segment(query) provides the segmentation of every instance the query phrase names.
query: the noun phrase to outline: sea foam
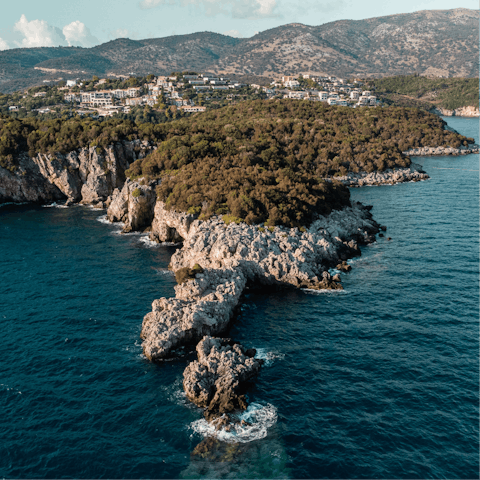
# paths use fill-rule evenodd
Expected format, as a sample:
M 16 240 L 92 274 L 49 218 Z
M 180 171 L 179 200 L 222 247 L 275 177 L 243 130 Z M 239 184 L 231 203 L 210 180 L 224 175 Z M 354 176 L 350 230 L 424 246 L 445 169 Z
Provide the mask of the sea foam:
M 204 437 L 215 436 L 218 440 L 230 443 L 238 442 L 245 443 L 265 438 L 268 433 L 268 429 L 272 427 L 278 420 L 277 409 L 271 404 L 262 405 L 258 403 L 252 403 L 245 412 L 236 415 L 235 419 L 239 421 L 244 420 L 251 425 L 247 425 L 233 424 L 230 433 L 223 429 L 217 431 L 214 426 L 204 419 L 201 419 L 191 423 L 190 426 L 194 433 L 198 434 Z

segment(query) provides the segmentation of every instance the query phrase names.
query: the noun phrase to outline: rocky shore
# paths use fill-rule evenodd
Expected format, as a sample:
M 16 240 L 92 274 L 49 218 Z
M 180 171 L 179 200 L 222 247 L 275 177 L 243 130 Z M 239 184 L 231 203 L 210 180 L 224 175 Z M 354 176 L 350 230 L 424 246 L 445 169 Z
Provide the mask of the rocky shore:
M 465 155 L 479 153 L 480 150 L 480 146 L 476 144 L 473 144 L 468 146 L 462 146 L 458 148 L 450 147 L 420 147 L 409 150 L 401 153 L 407 156 L 447 156 L 452 155 L 456 156 L 461 155 Z
M 476 117 L 480 116 L 480 112 L 478 107 L 472 106 L 467 106 L 465 107 L 461 107 L 457 109 L 450 110 L 439 107 L 435 107 L 431 112 L 441 116 L 449 116 L 472 117 Z
M 363 172 L 355 173 L 351 172 L 344 176 L 334 177 L 348 187 L 356 187 L 387 184 L 393 184 L 407 182 L 416 182 L 430 178 L 421 168 L 419 165 L 412 163 L 409 168 L 390 169 L 380 172 L 370 172 L 372 173 Z
M 94 205 L 103 208 L 104 203 L 116 188 L 122 188 L 125 181 L 125 171 L 132 162 L 139 158 L 143 158 L 155 148 L 148 143 L 137 140 L 130 142 L 119 142 L 106 148 L 93 147 L 83 148 L 64 155 L 59 153 L 53 155 L 38 154 L 34 158 L 26 154 L 19 155 L 17 169 L 13 172 L 0 167 L 0 203 L 11 202 L 18 202 L 45 203 L 62 200 L 68 203 L 78 203 Z

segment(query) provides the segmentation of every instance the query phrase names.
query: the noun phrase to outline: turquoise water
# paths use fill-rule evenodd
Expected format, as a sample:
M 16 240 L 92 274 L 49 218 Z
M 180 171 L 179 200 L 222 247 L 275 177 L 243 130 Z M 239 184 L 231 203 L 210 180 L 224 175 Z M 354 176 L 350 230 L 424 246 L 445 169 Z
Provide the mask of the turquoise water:
M 174 247 L 150 245 L 142 235 L 120 235 L 117 227 L 101 222 L 103 213 L 83 207 L 47 208 L 26 205 L 0 207 L 0 318 L 3 334 L 0 367 L 0 476 L 14 478 L 200 478 L 478 478 L 479 304 L 478 278 L 479 232 L 479 155 L 462 157 L 417 158 L 432 179 L 424 182 L 352 190 L 352 198 L 373 206 L 374 218 L 388 228 L 386 237 L 363 249 L 362 257 L 352 262 L 353 271 L 343 275 L 344 293 L 308 294 L 302 292 L 250 293 L 230 333 L 233 338 L 257 349 L 268 362 L 248 395 L 260 426 L 228 462 L 198 461 L 189 455 L 204 433 L 201 411 L 186 401 L 181 389 L 182 371 L 193 354 L 156 366 L 142 358 L 139 336 L 142 319 L 154 298 L 173 295 L 174 278 L 166 269 Z M 478 138 L 478 119 L 448 118 L 449 125 L 466 135 Z

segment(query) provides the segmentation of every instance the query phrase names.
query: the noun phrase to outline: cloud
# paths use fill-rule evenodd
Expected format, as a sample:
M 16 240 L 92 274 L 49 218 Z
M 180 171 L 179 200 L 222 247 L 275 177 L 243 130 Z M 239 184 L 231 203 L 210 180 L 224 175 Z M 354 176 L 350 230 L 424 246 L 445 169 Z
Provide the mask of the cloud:
M 22 15 L 19 21 L 15 23 L 14 30 L 20 32 L 24 37 L 21 43 L 21 47 L 37 47 L 48 46 L 46 47 L 54 46 L 67 45 L 66 39 L 61 30 L 56 27 L 50 26 L 45 20 L 36 20 L 28 21 L 25 15 Z
M 99 40 L 91 34 L 90 30 L 85 26 L 85 24 L 77 20 L 67 25 L 63 28 L 62 32 L 69 46 L 91 47 L 98 44 Z
M 109 32 L 109 37 L 112 39 L 122 38 L 137 39 L 138 37 L 138 32 L 134 31 L 131 31 L 127 29 L 118 28 L 118 29 Z
M 1 38 L 0 39 L 0 51 L 9 49 L 10 48 L 7 42 Z
M 236 18 L 258 18 L 275 17 L 279 16 L 277 10 L 278 5 L 276 0 L 142 0 L 139 4 L 141 9 L 149 9 L 157 7 L 161 5 L 180 5 L 182 6 L 193 5 L 204 9 L 207 16 L 215 16 L 219 14 L 224 14 Z
M 27 48 L 38 47 L 72 46 L 91 47 L 98 44 L 99 40 L 92 34 L 85 24 L 77 20 L 63 27 L 63 30 L 49 24 L 44 20 L 37 19 L 29 21 L 23 13 L 19 21 L 15 23 L 12 32 L 12 38 L 10 44 L 0 38 L 0 50 L 4 50 L 15 46 Z
M 237 38 L 243 38 L 243 35 L 237 30 L 230 30 L 223 32 L 223 35 L 226 35 Z

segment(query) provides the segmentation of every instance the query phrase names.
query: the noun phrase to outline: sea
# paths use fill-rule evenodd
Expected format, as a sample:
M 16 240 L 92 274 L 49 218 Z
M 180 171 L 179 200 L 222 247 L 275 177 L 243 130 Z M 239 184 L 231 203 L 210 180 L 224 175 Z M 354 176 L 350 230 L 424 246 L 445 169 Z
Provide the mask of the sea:
M 253 425 L 217 435 L 224 453 L 209 457 L 190 454 L 211 431 L 202 417 L 202 411 L 187 401 L 182 390 L 182 373 L 187 363 L 196 357 L 190 348 L 173 360 L 154 365 L 144 358 L 139 337 L 143 316 L 150 311 L 153 299 L 174 296 L 175 279 L 167 267 L 176 245 L 151 243 L 145 234 L 120 234 L 120 227 L 107 223 L 104 212 L 81 206 L 4 205 L 0 209 L 0 478 L 309 478 L 342 479 L 354 478 L 449 479 L 479 478 L 479 155 L 415 158 L 431 178 L 423 182 L 351 189 L 352 198 L 372 206 L 373 217 L 388 228 L 384 237 L 362 249 L 362 256 L 350 261 L 353 270 L 342 275 L 344 290 L 316 293 L 307 291 L 249 292 L 229 333 L 233 339 L 256 349 L 266 365 L 248 391 L 249 409 L 241 415 Z M 446 117 L 449 126 L 479 142 L 479 119 Z

